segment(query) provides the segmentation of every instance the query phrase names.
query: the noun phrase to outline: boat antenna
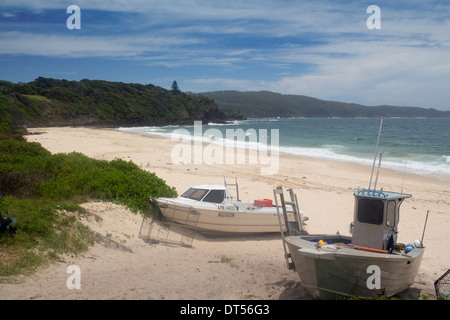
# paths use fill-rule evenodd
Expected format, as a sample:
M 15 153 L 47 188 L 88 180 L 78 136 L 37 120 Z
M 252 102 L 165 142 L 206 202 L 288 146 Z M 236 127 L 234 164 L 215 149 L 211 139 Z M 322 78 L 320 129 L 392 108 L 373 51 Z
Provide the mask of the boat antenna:
M 372 169 L 371 178 L 370 176 L 369 186 L 368 190 L 372 189 L 371 188 L 373 174 L 375 165 L 378 152 L 378 150 L 380 139 L 382 129 L 383 119 L 382 117 L 381 120 L 378 136 L 376 148 L 374 158 Z

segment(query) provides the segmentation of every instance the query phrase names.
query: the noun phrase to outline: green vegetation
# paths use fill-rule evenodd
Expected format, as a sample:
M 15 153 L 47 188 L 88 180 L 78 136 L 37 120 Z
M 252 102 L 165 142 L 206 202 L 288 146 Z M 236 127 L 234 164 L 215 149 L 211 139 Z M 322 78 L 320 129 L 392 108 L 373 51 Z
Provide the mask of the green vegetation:
M 220 263 L 223 263 L 227 264 L 233 268 L 237 268 L 238 270 L 238 268 L 237 264 L 234 263 L 232 258 L 228 257 L 224 255 L 222 255 L 220 259 Z
M 394 301 L 403 300 L 396 296 L 391 296 L 393 297 L 380 297 L 372 299 L 365 299 L 358 297 L 347 298 L 343 300 L 359 300 L 357 301 L 366 300 L 379 300 L 390 301 Z M 429 300 L 429 297 L 426 295 L 421 293 L 417 298 L 409 298 L 405 300 Z
M 373 117 L 450 117 L 450 111 L 440 111 L 433 109 L 429 109 L 414 107 L 382 106 L 376 106 L 370 107 L 352 103 L 347 103 L 332 101 L 326 101 L 310 97 L 299 95 L 285 95 L 266 91 L 252 92 L 223 91 L 201 93 L 215 101 L 221 110 L 226 109 L 237 109 L 241 111 L 245 117 L 254 117 L 254 118 L 267 117 Z
M 111 161 L 94 160 L 80 153 L 60 154 L 52 154 L 37 143 L 27 142 L 4 122 L 0 126 L 0 192 L 3 196 L 0 209 L 4 217 L 17 218 L 16 233 L 4 233 L 0 235 L 0 276 L 12 275 L 30 271 L 49 260 L 57 259 L 63 254 L 77 254 L 86 250 L 95 241 L 89 230 L 76 219 L 79 214 L 86 214 L 79 204 L 92 200 L 102 200 L 124 205 L 136 212 L 150 215 L 152 208 L 148 201 L 149 196 L 176 196 L 176 191 L 153 173 L 146 172 L 133 163 L 118 159 Z
M 171 88 L 172 88 L 172 92 L 176 94 L 178 94 L 182 91 L 179 88 L 179 87 L 176 81 L 174 81 Z
M 35 81 L 17 84 L 0 80 L 0 122 L 6 122 L 16 127 L 25 126 L 95 125 L 102 126 L 133 126 L 156 125 L 193 122 L 195 120 L 218 121 L 224 121 L 235 118 L 241 119 L 242 115 L 235 111 L 231 112 L 220 111 L 214 101 L 206 96 L 181 92 L 175 80 L 172 90 L 167 90 L 150 84 L 146 85 L 83 79 L 79 82 L 75 81 L 61 80 L 39 77 Z

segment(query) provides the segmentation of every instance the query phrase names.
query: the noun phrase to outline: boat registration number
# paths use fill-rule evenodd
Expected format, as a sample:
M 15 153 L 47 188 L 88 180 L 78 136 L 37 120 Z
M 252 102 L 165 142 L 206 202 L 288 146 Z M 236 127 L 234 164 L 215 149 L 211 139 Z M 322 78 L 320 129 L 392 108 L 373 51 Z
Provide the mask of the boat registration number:
M 218 204 L 218 209 L 221 210 L 227 210 L 236 211 L 236 207 L 235 206 L 219 205 Z
M 235 214 L 231 212 L 219 212 L 218 214 L 218 218 L 219 217 L 234 218 L 235 216 Z

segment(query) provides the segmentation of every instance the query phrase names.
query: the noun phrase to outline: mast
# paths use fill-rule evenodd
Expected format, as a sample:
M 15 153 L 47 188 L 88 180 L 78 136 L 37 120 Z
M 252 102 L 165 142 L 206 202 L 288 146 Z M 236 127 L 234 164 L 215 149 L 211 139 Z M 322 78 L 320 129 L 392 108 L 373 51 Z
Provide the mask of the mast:
M 378 136 L 376 148 L 374 158 L 372 169 L 371 177 L 370 178 L 368 190 L 372 189 L 371 188 L 373 175 L 375 165 L 378 152 L 378 150 L 380 139 L 382 129 L 383 119 L 382 117 L 381 120 Z

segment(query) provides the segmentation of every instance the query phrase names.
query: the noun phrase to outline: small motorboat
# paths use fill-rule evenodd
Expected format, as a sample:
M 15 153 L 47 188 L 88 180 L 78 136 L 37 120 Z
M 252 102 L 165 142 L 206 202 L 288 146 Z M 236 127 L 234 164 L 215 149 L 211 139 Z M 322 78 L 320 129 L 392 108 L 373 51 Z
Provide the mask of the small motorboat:
M 273 204 L 271 199 L 257 199 L 250 203 L 240 201 L 237 182 L 235 183 L 237 196 L 236 201 L 232 198 L 227 184 L 223 185 L 213 184 L 198 185 L 191 187 L 179 197 L 175 198 L 151 198 L 152 201 L 157 204 L 165 218 L 183 225 L 195 228 L 201 231 L 242 233 L 264 233 L 279 232 L 286 229 L 284 223 L 280 224 L 277 213 L 277 209 Z M 295 223 L 300 220 L 302 225 L 307 219 L 301 217 L 302 213 L 293 201 L 287 206 L 286 213 L 288 221 Z

